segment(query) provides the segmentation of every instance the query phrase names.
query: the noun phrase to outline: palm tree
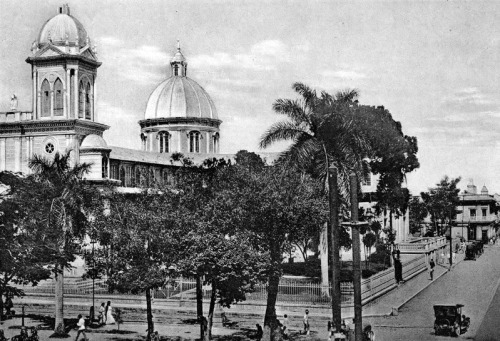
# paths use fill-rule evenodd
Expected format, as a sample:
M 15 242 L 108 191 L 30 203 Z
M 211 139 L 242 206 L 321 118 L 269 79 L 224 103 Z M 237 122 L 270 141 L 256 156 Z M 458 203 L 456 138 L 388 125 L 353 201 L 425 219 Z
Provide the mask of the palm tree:
M 64 269 L 73 256 L 72 252 L 76 239 L 84 237 L 84 227 L 86 219 L 82 209 L 84 198 L 83 188 L 80 181 L 83 175 L 89 172 L 91 165 L 86 163 L 71 165 L 71 150 L 63 154 L 57 153 L 50 159 L 35 154 L 29 162 L 29 166 L 33 172 L 35 179 L 47 185 L 47 194 L 50 198 L 50 208 L 48 212 L 48 226 L 58 237 L 55 253 L 58 255 L 54 270 L 56 279 L 55 292 L 55 334 L 66 334 L 63 317 L 63 307 Z
M 367 157 L 368 144 L 365 139 L 362 131 L 355 123 L 358 93 L 355 89 L 340 91 L 333 96 L 325 92 L 318 96 L 316 91 L 301 83 L 294 83 L 293 88 L 302 98 L 298 100 L 279 99 L 273 104 L 273 108 L 276 113 L 287 116 L 288 120 L 283 121 L 273 124 L 262 136 L 260 142 L 260 148 L 265 148 L 278 141 L 292 141 L 291 146 L 280 155 L 279 162 L 287 166 L 298 166 L 326 183 L 326 178 L 328 167 L 333 164 L 338 170 L 341 192 L 347 200 L 349 185 L 349 174 L 354 171 L 359 174 L 363 169 L 363 158 Z

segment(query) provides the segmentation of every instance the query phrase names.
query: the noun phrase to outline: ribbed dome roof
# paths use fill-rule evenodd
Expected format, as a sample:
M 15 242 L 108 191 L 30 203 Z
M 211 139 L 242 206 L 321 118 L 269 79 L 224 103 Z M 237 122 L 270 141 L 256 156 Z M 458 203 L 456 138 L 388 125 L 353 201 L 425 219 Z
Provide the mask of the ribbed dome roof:
M 205 90 L 193 80 L 187 77 L 177 76 L 172 76 L 158 86 L 152 93 L 148 101 L 145 113 L 145 119 L 165 118 L 176 117 L 190 117 L 218 119 L 217 111 L 213 102 Z
M 39 46 L 50 42 L 55 45 L 64 45 L 67 39 L 70 44 L 76 44 L 81 47 L 86 45 L 88 35 L 82 24 L 75 18 L 69 14 L 69 7 L 65 5 L 59 8 L 59 14 L 58 14 L 47 21 L 43 26 L 39 34 L 38 39 Z
M 108 149 L 108 146 L 105 140 L 100 136 L 93 134 L 89 134 L 91 135 L 86 136 L 82 142 L 80 149 L 94 149 L 99 148 Z

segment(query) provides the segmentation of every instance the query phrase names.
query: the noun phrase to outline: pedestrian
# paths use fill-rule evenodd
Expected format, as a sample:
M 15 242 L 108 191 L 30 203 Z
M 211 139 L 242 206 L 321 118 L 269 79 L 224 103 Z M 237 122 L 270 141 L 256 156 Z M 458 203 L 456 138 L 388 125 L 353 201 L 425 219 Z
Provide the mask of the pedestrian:
M 105 303 L 103 302 L 99 308 L 99 323 L 100 325 L 104 325 L 106 322 L 105 312 L 106 308 L 105 307 Z
M 257 341 L 261 341 L 261 340 L 263 336 L 263 330 L 261 326 L 259 325 L 261 324 L 256 324 L 257 331 L 256 334 L 256 339 Z
M 435 265 L 434 261 L 435 260 L 431 259 L 429 265 L 429 273 L 431 282 L 433 280 L 433 276 Z
M 303 318 L 304 329 L 304 333 L 305 335 L 309 335 L 310 333 L 310 323 L 309 312 L 306 308 L 305 313 L 305 314 Z
M 363 330 L 363 332 L 364 340 L 369 341 L 375 341 L 375 336 L 373 331 L 371 325 L 367 325 Z
M 151 341 L 160 341 L 160 337 L 158 331 L 155 331 L 152 336 Z
M 75 341 L 78 341 L 80 334 L 83 334 L 84 340 L 88 340 L 87 339 L 85 331 L 85 320 L 81 314 L 78 315 L 78 320 L 79 320 L 77 324 L 78 328 L 78 330 Z
M 6 314 L 8 318 L 10 318 L 12 314 L 11 310 L 13 307 L 12 294 L 8 293 L 6 297 L 5 304 Z
M 403 282 L 402 268 L 402 264 L 400 258 L 396 258 L 394 262 L 395 276 L 396 283 L 399 284 Z
M 111 301 L 108 301 L 105 309 L 106 319 L 106 324 L 115 324 L 115 320 L 112 314 L 112 312 Z
M 287 314 L 284 314 L 283 321 L 282 325 L 284 326 L 282 328 L 284 339 L 288 339 L 288 332 L 289 322 Z

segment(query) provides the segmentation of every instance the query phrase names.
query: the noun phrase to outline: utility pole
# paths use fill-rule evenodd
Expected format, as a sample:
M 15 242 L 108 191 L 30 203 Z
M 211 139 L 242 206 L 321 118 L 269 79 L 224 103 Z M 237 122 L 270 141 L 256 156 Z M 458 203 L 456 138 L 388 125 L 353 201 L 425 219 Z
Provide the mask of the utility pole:
M 358 207 L 357 188 L 358 186 L 356 174 L 352 173 L 350 177 L 351 221 L 352 237 L 353 272 L 354 300 L 354 312 L 355 334 L 355 341 L 363 341 L 362 318 L 361 282 L 361 266 L 360 243 L 360 236 L 358 218 Z
M 204 336 L 205 328 L 204 324 L 203 307 L 203 297 L 202 284 L 200 271 L 198 270 L 196 274 L 196 288 L 197 310 L 197 314 L 200 326 L 200 340 L 204 340 Z
M 332 165 L 328 170 L 329 196 L 330 219 L 329 230 L 330 228 L 329 234 L 332 240 L 331 244 L 332 248 L 329 250 L 331 259 L 331 287 L 332 309 L 332 321 L 334 328 L 339 332 L 341 328 L 341 299 L 340 276 L 340 260 L 339 253 L 340 249 L 339 234 L 339 198 L 337 176 L 337 168 Z

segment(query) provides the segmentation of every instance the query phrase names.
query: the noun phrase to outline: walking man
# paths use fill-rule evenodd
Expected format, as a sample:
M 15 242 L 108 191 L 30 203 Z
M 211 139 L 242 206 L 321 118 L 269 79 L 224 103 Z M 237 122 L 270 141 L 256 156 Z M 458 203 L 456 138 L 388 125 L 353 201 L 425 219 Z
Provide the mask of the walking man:
M 79 322 L 78 320 L 77 326 L 79 327 L 78 330 L 75 341 L 78 341 L 80 334 L 83 334 L 84 338 L 84 340 L 88 340 L 87 339 L 85 331 L 85 320 L 81 314 L 79 314 L 78 316 Z
M 432 282 L 433 278 L 433 274 L 435 266 L 434 260 L 432 259 L 431 259 L 429 265 L 429 269 L 430 279 Z

